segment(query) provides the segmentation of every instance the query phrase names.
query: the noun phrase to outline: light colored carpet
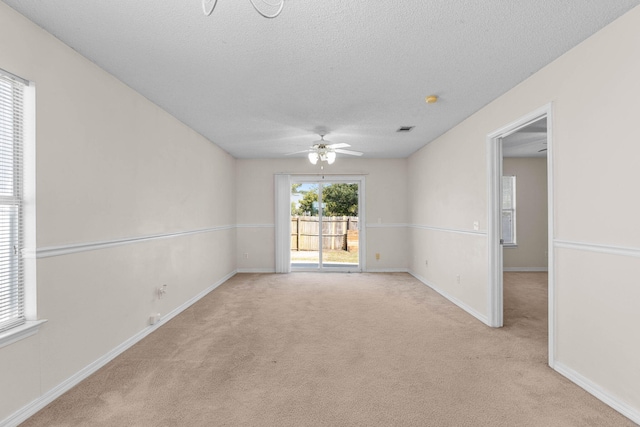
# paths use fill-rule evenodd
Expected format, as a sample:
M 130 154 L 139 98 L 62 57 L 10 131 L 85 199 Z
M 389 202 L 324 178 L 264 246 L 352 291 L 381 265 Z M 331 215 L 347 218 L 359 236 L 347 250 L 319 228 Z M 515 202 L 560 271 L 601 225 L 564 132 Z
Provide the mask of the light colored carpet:
M 300 273 L 287 275 L 239 274 L 28 420 L 23 426 L 444 426 L 628 426 L 633 423 L 547 367 L 546 273 L 509 273 L 505 280 L 505 328 L 488 328 L 407 274 L 330 274 Z

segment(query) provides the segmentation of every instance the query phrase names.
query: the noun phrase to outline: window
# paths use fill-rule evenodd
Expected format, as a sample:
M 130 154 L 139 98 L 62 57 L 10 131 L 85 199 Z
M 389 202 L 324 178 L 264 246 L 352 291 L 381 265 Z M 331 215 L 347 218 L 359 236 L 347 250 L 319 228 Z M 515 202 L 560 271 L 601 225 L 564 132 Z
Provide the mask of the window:
M 502 176 L 502 243 L 506 246 L 516 246 L 516 176 Z
M 24 125 L 23 120 L 25 82 L 0 70 L 0 333 L 14 327 L 25 323 L 24 263 L 22 258 L 23 236 L 23 136 Z

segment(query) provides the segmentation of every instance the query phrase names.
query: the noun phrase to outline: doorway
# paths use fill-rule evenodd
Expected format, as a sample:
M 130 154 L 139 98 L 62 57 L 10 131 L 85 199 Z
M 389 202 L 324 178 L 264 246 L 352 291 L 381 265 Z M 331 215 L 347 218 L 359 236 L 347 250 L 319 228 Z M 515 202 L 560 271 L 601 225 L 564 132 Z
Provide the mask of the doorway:
M 361 182 L 357 180 L 320 180 L 294 176 L 291 181 L 290 252 L 291 271 L 338 271 L 349 272 L 362 271 L 360 251 L 361 207 Z
M 553 367 L 554 353 L 554 340 L 553 231 L 553 189 L 551 105 L 548 105 L 488 135 L 489 210 L 488 214 L 489 294 L 489 324 L 493 327 L 502 327 L 504 319 L 504 288 L 503 273 L 505 269 L 505 253 L 507 253 L 507 271 L 534 272 L 548 271 L 548 355 L 549 365 Z M 544 194 L 538 196 L 545 199 L 546 209 L 540 214 L 546 217 L 543 225 L 537 224 L 538 229 L 533 233 L 529 232 L 533 225 L 529 224 L 525 227 L 517 227 L 519 219 L 523 220 L 527 216 L 518 215 L 518 174 L 514 172 L 515 164 L 510 159 L 526 157 L 539 158 L 546 170 L 546 186 Z M 529 240 L 535 240 L 535 233 L 544 234 L 544 243 L 537 242 L 536 257 L 545 257 L 528 265 L 516 256 L 519 250 L 519 243 L 524 246 L 526 232 L 530 235 Z M 532 195 L 521 194 L 523 203 Z M 524 192 L 525 185 L 523 172 L 521 187 Z

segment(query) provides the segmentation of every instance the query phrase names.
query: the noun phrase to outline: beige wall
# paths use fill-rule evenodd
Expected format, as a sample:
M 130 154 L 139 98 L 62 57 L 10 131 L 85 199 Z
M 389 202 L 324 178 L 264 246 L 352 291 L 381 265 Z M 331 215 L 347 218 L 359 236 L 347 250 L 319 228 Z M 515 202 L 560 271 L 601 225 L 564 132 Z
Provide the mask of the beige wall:
M 486 232 L 487 198 L 487 135 L 549 103 L 553 103 L 552 123 L 555 229 L 555 294 L 555 368 L 609 400 L 622 411 L 640 421 L 640 373 L 637 356 L 640 352 L 637 327 L 640 323 L 640 309 L 629 301 L 639 301 L 637 278 L 640 270 L 640 227 L 636 226 L 640 213 L 640 198 L 632 196 L 640 179 L 640 131 L 637 125 L 640 90 L 640 7 L 637 7 L 413 155 L 409 160 L 410 223 L 446 229 L 441 231 L 412 227 L 410 239 L 414 242 L 410 271 L 429 280 L 434 286 L 484 315 L 488 314 L 488 269 Z M 471 282 L 452 283 L 451 276 L 463 259 L 472 264 Z M 469 230 L 471 220 L 480 219 L 481 236 L 462 234 L 451 229 Z M 438 250 L 437 266 L 424 266 L 424 258 Z M 442 278 L 431 268 L 450 273 Z
M 409 248 L 407 240 L 407 202 L 406 159 L 356 159 L 343 156 L 339 156 L 334 165 L 326 166 L 324 172 L 328 174 L 361 174 L 365 176 L 366 255 L 366 266 L 368 271 L 383 270 L 398 270 L 407 271 Z M 320 172 L 319 165 L 313 166 L 304 158 L 289 159 L 237 160 L 236 178 L 237 208 L 237 263 L 239 271 L 275 271 L 275 237 L 274 174 L 279 173 L 302 174 L 316 174 Z M 380 260 L 375 260 L 375 253 L 381 253 Z M 249 259 L 244 258 L 245 253 L 249 255 Z
M 145 328 L 148 316 L 154 311 L 169 312 L 236 269 L 274 271 L 274 173 L 317 173 L 304 159 L 237 161 L 0 2 L 0 66 L 37 83 L 38 117 L 37 181 L 38 249 L 222 226 L 221 230 L 38 259 L 40 317 L 50 320 L 38 334 L 0 349 L 0 421 L 15 412 Z M 640 214 L 639 198 L 629 197 L 640 178 L 640 132 L 636 125 L 640 87 L 640 8 L 635 9 L 407 159 L 385 160 L 339 158 L 330 172 L 366 174 L 367 265 L 370 270 L 407 269 L 481 319 L 487 318 L 487 178 L 486 135 L 549 102 L 553 102 L 555 237 L 556 367 L 627 407 L 634 416 L 640 413 L 640 373 L 637 362 L 640 340 L 635 339 L 640 318 L 637 278 L 640 274 L 640 228 L 634 225 Z M 162 283 L 170 284 L 165 300 L 154 298 L 154 288 Z
M 547 158 L 503 158 L 503 175 L 509 175 L 516 176 L 516 225 L 517 247 L 505 247 L 503 251 L 504 270 L 529 270 L 542 271 L 547 268 L 548 236 L 547 183 Z
M 41 255 L 49 248 L 92 243 L 217 228 L 213 231 L 47 257 L 37 259 L 39 317 L 49 320 L 37 334 L 0 349 L 0 421 L 46 393 L 146 328 L 151 313 L 166 314 L 235 271 L 235 196 L 234 191 L 235 159 L 5 5 L 0 2 L 0 67 L 36 83 L 37 107 L 37 249 Z M 159 301 L 153 291 L 162 284 L 168 284 L 166 297 Z
M 485 144 L 471 143 L 467 135 L 473 131 L 464 123 L 409 157 L 409 220 L 411 224 L 409 239 L 412 245 L 410 269 L 412 273 L 457 303 L 485 322 L 487 317 L 486 308 L 487 293 L 486 284 L 486 231 L 487 223 Z M 474 222 L 478 222 L 478 230 L 474 230 Z

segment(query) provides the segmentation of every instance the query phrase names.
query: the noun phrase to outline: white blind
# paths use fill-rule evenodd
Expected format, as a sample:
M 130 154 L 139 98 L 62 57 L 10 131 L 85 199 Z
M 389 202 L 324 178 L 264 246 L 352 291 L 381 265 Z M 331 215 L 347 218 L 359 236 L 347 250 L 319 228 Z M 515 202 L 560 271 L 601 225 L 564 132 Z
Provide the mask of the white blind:
M 23 118 L 23 103 L 24 83 L 13 76 L 0 70 L 0 332 L 25 322 L 24 307 L 24 278 L 21 251 L 23 241 L 22 195 L 23 191 L 22 184 Z
M 502 176 L 502 239 L 504 244 L 515 244 L 516 242 L 515 214 L 516 204 L 516 176 Z

